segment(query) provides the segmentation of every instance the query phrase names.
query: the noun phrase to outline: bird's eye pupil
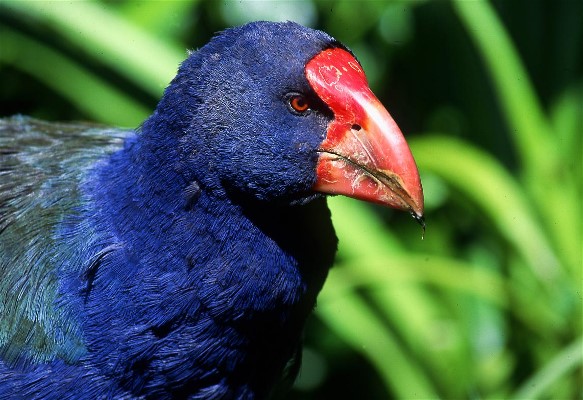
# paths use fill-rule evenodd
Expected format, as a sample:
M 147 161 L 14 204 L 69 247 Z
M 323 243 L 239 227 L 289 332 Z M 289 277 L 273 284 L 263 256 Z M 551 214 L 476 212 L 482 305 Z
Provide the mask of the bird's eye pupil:
M 290 98 L 289 103 L 292 108 L 297 112 L 301 113 L 306 112 L 309 108 L 309 104 L 305 97 L 301 95 L 295 95 Z

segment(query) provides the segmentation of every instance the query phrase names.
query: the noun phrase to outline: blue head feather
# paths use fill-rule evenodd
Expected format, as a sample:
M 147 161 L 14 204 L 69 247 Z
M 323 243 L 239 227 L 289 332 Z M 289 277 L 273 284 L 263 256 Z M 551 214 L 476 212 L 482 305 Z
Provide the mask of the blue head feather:
M 286 96 L 293 92 L 312 94 L 311 89 L 304 74 L 304 67 L 309 59 L 332 43 L 332 38 L 322 32 L 308 29 L 293 23 L 278 24 L 266 23 L 254 23 L 222 33 L 184 62 L 152 117 L 144 125 L 144 135 L 148 135 L 150 144 L 162 150 L 160 157 L 168 157 L 175 163 L 177 158 L 182 162 L 179 168 L 188 175 L 192 174 L 199 182 L 214 189 L 233 189 L 258 199 L 271 200 L 306 196 L 315 180 L 316 155 L 313 150 L 323 141 L 330 116 L 326 112 L 309 114 L 303 118 L 291 113 L 286 102 Z

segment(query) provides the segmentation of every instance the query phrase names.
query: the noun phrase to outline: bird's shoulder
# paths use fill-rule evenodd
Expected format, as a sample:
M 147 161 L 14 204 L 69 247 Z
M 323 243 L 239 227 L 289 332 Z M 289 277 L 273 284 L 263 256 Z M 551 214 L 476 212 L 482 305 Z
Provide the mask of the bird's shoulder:
M 123 131 L 84 123 L 66 124 L 46 122 L 22 116 L 0 119 L 0 360 L 10 364 L 32 361 L 46 361 L 56 356 L 69 360 L 75 359 L 84 349 L 74 324 L 58 304 L 58 271 L 68 254 L 67 244 L 56 234 L 60 224 L 81 205 L 80 182 L 94 164 L 122 146 L 124 138 L 132 131 Z

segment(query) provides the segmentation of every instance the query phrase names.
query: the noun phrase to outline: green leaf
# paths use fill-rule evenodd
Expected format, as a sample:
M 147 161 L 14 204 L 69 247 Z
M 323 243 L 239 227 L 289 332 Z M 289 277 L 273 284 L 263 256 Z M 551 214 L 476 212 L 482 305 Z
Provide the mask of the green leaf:
M 558 161 L 559 156 L 557 152 L 556 144 L 551 141 L 551 129 L 520 58 L 507 33 L 488 1 L 474 1 L 456 0 L 453 4 L 470 37 L 476 44 L 483 57 L 496 88 L 503 110 L 510 124 L 519 151 L 527 170 L 544 171 L 551 169 Z
M 536 212 L 543 216 L 545 227 L 543 234 L 548 235 L 557 251 L 559 257 L 576 276 L 581 280 L 581 256 L 582 229 L 581 192 L 572 190 L 580 173 L 581 163 L 577 160 L 580 156 L 580 146 L 578 150 L 579 156 L 569 157 L 570 151 L 561 153 L 560 139 L 561 134 L 553 131 L 553 127 L 545 113 L 518 53 L 505 29 L 488 1 L 475 1 L 455 0 L 454 6 L 470 37 L 475 43 L 483 58 L 491 77 L 523 165 L 522 173 L 525 185 L 536 207 Z
M 53 89 L 57 93 L 68 99 L 73 105 L 101 122 L 131 127 L 137 126 L 150 113 L 147 109 L 111 84 L 101 79 L 50 48 L 8 28 L 4 27 L 2 31 L 2 50 L 0 54 L 0 62 L 9 64 L 29 74 Z M 48 64 L 52 68 L 45 68 Z
M 537 220 L 529 202 L 519 183 L 507 172 L 497 160 L 478 148 L 455 138 L 435 135 L 428 135 L 410 140 L 410 146 L 416 158 L 419 168 L 437 174 L 462 195 L 478 207 L 486 219 L 494 223 L 498 231 L 516 250 L 531 268 L 541 281 L 553 281 L 562 273 L 558 262 L 540 224 Z
M 68 40 L 125 76 L 156 97 L 160 96 L 163 90 L 174 76 L 178 65 L 186 56 L 186 52 L 177 45 L 159 39 L 154 35 L 119 16 L 106 4 L 86 0 L 88 1 L 57 2 L 29 1 L 4 1 L 3 5 L 13 12 L 24 14 L 21 18 L 48 24 Z
M 417 285 L 430 284 L 445 290 L 476 297 L 482 301 L 490 303 L 498 307 L 505 308 L 509 305 L 506 293 L 508 289 L 503 279 L 496 273 L 453 258 L 418 254 L 402 254 L 382 258 L 366 258 L 341 262 L 338 267 L 331 271 L 331 275 L 340 274 L 344 277 L 336 281 L 334 286 L 327 284 L 319 297 L 319 303 L 331 300 L 338 296 L 342 297 L 351 291 L 356 291 L 364 287 L 369 289 L 377 287 L 396 287 L 413 284 Z
M 530 378 L 516 391 L 512 397 L 514 399 L 527 399 L 531 400 L 539 398 L 543 398 L 543 396 L 550 386 L 562 379 L 566 379 L 565 375 L 579 367 L 583 366 L 583 337 L 582 336 L 566 347 L 541 369 Z M 582 380 L 580 376 L 576 379 L 580 392 Z
M 376 368 L 386 385 L 389 393 L 396 392 L 399 398 L 438 398 L 436 391 L 420 365 L 404 351 L 395 337 L 372 311 L 356 294 L 349 292 L 318 304 L 316 314 L 356 350 L 364 354 Z M 335 274 L 329 277 L 328 286 L 342 286 L 342 283 L 335 281 L 341 277 Z

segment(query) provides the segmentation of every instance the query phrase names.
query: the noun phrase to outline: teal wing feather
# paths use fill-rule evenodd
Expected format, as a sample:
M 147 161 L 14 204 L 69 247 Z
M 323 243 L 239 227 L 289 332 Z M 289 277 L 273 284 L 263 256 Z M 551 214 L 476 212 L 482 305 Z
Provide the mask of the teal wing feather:
M 64 124 L 44 122 L 26 117 L 18 116 L 0 120 L 0 359 L 9 364 L 21 362 L 42 362 L 57 357 L 72 362 L 85 352 L 77 321 L 64 311 L 58 301 L 59 285 L 57 272 L 72 251 L 55 233 L 60 223 L 82 205 L 82 197 L 79 189 L 81 181 L 94 164 L 122 146 L 123 140 L 132 131 L 123 131 L 86 124 Z

